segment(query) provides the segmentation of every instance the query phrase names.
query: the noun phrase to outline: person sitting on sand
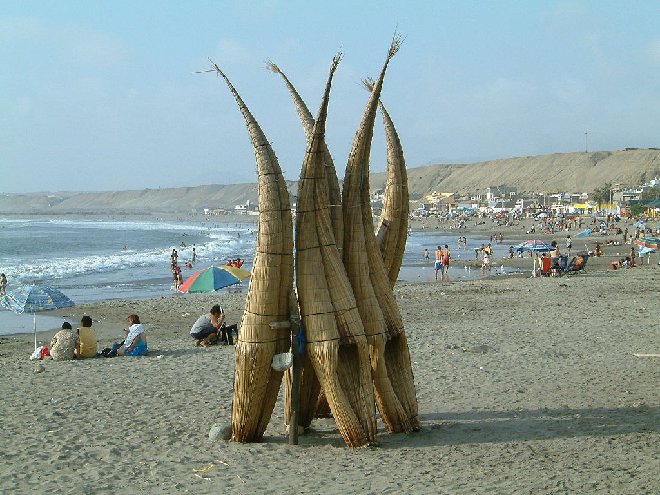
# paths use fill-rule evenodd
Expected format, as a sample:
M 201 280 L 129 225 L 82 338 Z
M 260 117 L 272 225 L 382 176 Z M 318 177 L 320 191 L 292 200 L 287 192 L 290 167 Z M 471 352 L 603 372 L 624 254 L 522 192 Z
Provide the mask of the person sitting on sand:
M 206 347 L 220 340 L 226 345 L 233 344 L 233 339 L 232 334 L 238 330 L 236 325 L 226 326 L 225 321 L 225 314 L 223 308 L 216 304 L 211 309 L 209 313 L 201 316 L 194 323 L 190 331 L 190 335 L 197 340 L 196 345 Z
M 584 256 L 580 255 L 577 255 L 573 263 L 573 270 L 576 271 L 580 269 L 581 269 L 584 264 Z
M 96 357 L 97 353 L 97 340 L 95 332 L 92 328 L 92 319 L 89 315 L 84 315 L 81 320 L 81 327 L 77 329 L 78 341 L 76 345 L 75 354 L 75 358 L 85 358 Z
M 129 329 L 124 329 L 127 335 L 122 345 L 117 348 L 116 352 L 118 356 L 143 356 L 148 354 L 148 348 L 144 326 L 140 322 L 138 315 L 132 314 L 128 316 Z
M 624 265 L 625 260 L 626 259 L 622 258 L 618 260 L 616 260 L 610 263 L 610 267 L 615 270 L 616 270 L 623 267 Z
M 599 242 L 596 242 L 596 244 L 594 252 L 595 256 L 599 257 L 602 256 L 603 253 Z
M 61 330 L 54 335 L 49 346 L 49 352 L 53 360 L 58 361 L 72 360 L 76 349 L 77 337 L 73 331 L 70 323 L 65 321 L 62 325 Z

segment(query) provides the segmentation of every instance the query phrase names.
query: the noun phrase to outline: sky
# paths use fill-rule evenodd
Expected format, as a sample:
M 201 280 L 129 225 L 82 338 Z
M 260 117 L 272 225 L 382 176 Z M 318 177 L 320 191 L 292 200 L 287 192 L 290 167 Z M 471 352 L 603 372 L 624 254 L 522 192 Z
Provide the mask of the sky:
M 381 97 L 399 132 L 408 168 L 438 163 L 469 163 L 492 159 L 579 151 L 612 150 L 628 147 L 660 147 L 660 2 L 656 0 L 595 1 L 297 0 L 208 1 L 200 0 L 0 0 L 0 193 L 129 190 L 256 182 L 254 155 L 241 114 L 223 81 L 211 73 L 195 74 L 216 62 L 231 80 L 270 141 L 287 180 L 297 180 L 305 151 L 304 133 L 282 79 L 265 68 L 270 59 L 286 73 L 316 116 L 333 56 L 338 52 L 345 54 L 333 81 L 326 135 L 340 179 L 344 174 L 347 158 L 368 98 L 360 80 L 379 74 L 395 31 L 405 40 L 388 69 Z M 384 171 L 386 155 L 381 120 L 378 116 L 372 147 L 371 171 Z

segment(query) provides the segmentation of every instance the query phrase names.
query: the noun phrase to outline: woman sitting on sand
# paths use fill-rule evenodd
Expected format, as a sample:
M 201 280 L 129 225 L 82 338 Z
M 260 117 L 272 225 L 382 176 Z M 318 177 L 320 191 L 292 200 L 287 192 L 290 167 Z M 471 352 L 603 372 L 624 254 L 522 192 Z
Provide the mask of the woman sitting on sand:
M 49 353 L 53 360 L 60 361 L 70 360 L 74 359 L 74 355 L 78 339 L 76 334 L 74 332 L 70 323 L 65 321 L 62 325 L 61 330 L 54 335 L 49 346 Z
M 77 329 L 78 341 L 76 345 L 75 354 L 75 358 L 85 358 L 96 357 L 97 353 L 97 340 L 95 332 L 92 328 L 92 318 L 85 314 L 81 319 L 81 327 Z
M 127 335 L 122 345 L 116 351 L 118 356 L 143 356 L 147 354 L 148 349 L 145 330 L 139 319 L 138 315 L 134 314 L 128 315 L 128 321 L 130 325 L 129 329 L 124 329 Z

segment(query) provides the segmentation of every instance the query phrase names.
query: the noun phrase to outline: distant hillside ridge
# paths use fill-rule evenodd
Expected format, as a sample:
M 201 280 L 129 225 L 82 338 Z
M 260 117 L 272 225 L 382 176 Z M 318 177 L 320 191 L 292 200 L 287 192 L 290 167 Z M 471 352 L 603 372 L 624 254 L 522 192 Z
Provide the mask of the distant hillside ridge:
M 522 192 L 545 192 L 590 193 L 607 183 L 618 184 L 622 187 L 639 185 L 656 177 L 660 177 L 660 150 L 652 149 L 632 149 L 625 151 L 609 151 L 564 153 L 493 160 L 466 165 L 432 165 L 408 169 L 408 181 L 411 198 L 427 194 L 434 191 L 468 194 L 480 191 L 484 192 L 487 187 L 505 185 L 515 187 Z M 385 173 L 372 174 L 372 187 L 385 181 Z
M 588 193 L 608 183 L 631 187 L 660 176 L 660 149 L 632 149 L 623 151 L 607 151 L 572 153 L 559 153 L 548 155 L 502 159 L 470 164 L 441 164 L 408 168 L 410 199 L 419 199 L 434 191 L 467 194 L 485 191 L 487 187 L 503 185 L 515 187 L 520 191 L 552 193 L 553 192 Z M 71 192 L 0 194 L 0 214 L 133 214 L 184 213 L 201 212 L 205 208 L 233 209 L 235 205 L 244 204 L 248 201 L 257 205 L 257 182 L 244 184 L 210 185 L 191 187 L 79 193 Z M 386 173 L 371 173 L 371 190 L 384 188 Z M 287 181 L 288 189 L 293 198 L 297 190 L 297 181 Z

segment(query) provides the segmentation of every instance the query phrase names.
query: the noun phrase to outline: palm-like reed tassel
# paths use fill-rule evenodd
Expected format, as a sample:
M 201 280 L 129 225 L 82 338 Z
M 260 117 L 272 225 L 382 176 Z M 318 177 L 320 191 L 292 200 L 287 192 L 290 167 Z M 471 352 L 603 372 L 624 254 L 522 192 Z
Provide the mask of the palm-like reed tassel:
M 409 219 L 409 200 L 407 174 L 403 149 L 397 132 L 392 120 L 381 99 L 379 103 L 385 131 L 387 154 L 387 174 L 382 211 L 378 225 L 376 237 L 392 288 L 396 284 L 407 242 Z M 375 82 L 371 79 L 364 79 L 363 83 L 366 89 L 371 92 Z
M 289 297 L 293 281 L 293 243 L 292 220 L 288 192 L 277 158 L 263 132 L 229 79 L 216 64 L 212 62 L 212 67 L 226 82 L 237 103 L 246 123 L 255 154 L 258 178 L 259 200 L 259 224 L 255 255 L 245 308 L 241 323 L 241 331 L 235 347 L 235 374 L 232 413 L 232 441 L 243 442 L 260 441 L 272 414 L 282 380 L 282 373 L 271 369 L 272 358 L 275 354 L 288 351 L 290 344 L 289 329 L 274 330 L 269 324 L 289 320 Z
M 328 206 L 328 191 L 324 165 L 325 137 L 325 124 L 332 79 L 341 58 L 338 54 L 333 61 L 319 112 L 310 136 L 299 182 L 296 223 L 296 277 L 301 315 L 306 334 L 306 352 L 313 365 L 327 399 L 340 432 L 349 447 L 359 447 L 375 443 L 376 427 L 367 342 L 356 303 L 335 242 Z
M 399 49 L 401 42 L 400 37 L 395 37 L 390 47 L 386 61 L 375 84 L 353 143 L 346 170 L 343 193 L 344 221 L 345 230 L 343 258 L 355 295 L 370 346 L 371 363 L 377 404 L 389 432 L 408 432 L 419 428 L 414 384 L 402 319 L 395 300 L 374 232 L 369 193 L 369 158 L 376 112 L 384 78 L 389 62 Z

